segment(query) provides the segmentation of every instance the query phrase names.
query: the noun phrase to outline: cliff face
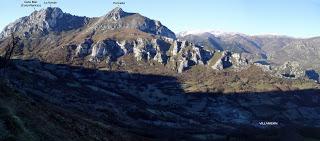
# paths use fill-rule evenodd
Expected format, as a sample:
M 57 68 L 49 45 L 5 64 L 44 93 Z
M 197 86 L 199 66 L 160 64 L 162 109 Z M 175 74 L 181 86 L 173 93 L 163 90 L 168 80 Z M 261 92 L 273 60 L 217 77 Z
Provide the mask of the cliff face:
M 221 68 L 226 68 L 236 66 L 235 68 L 240 68 L 248 64 L 245 57 L 239 55 L 233 59 L 233 52 L 228 52 L 228 57 L 224 57 L 214 60 L 215 54 L 219 54 L 216 50 L 208 49 L 194 44 L 187 41 L 176 40 L 175 34 L 159 22 L 148 18 L 136 13 L 129 13 L 124 11 L 120 8 L 116 8 L 99 18 L 90 18 L 74 16 L 64 13 L 58 8 L 47 8 L 33 13 L 29 16 L 20 19 L 6 27 L 2 33 L 3 37 L 1 46 L 5 46 L 10 39 L 6 38 L 12 31 L 21 38 L 20 52 L 18 58 L 30 59 L 31 58 L 37 58 L 43 61 L 54 63 L 75 64 L 88 63 L 92 63 L 96 66 L 100 66 L 104 64 L 109 64 L 116 63 L 120 61 L 124 64 L 131 62 L 125 62 L 122 58 L 128 56 L 134 56 L 137 61 L 146 61 L 150 62 L 154 61 L 160 64 L 166 65 L 168 69 L 173 69 L 180 73 L 191 68 L 193 66 L 200 65 L 204 65 L 210 68 L 209 60 L 212 65 L 221 62 L 230 64 Z M 238 60 L 244 60 L 240 64 Z M 103 66 L 108 68 L 108 65 Z

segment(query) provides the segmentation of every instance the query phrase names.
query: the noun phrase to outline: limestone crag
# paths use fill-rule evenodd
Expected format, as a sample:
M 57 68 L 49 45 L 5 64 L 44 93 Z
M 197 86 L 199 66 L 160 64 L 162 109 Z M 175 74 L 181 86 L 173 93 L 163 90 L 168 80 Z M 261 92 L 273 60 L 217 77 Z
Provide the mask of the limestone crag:
M 173 32 L 163 25 L 158 21 L 150 19 L 141 15 L 137 13 L 129 13 L 122 10 L 121 8 L 117 7 L 108 13 L 104 16 L 100 17 L 97 21 L 96 20 L 90 29 L 91 30 L 90 32 L 104 31 L 122 29 L 137 29 L 144 32 L 156 35 L 158 35 L 174 39 L 176 39 L 175 33 Z
M 79 45 L 77 47 L 76 52 L 76 56 L 82 57 L 87 55 L 91 53 L 91 48 L 93 43 L 92 39 L 85 39 L 85 41 Z
M 249 62 L 246 58 L 242 57 L 241 56 L 241 55 L 237 53 L 233 53 L 228 51 L 222 51 L 222 55 L 221 56 L 211 67 L 213 69 L 217 70 L 221 70 L 232 67 L 235 69 L 240 69 L 244 68 L 248 66 Z
M 105 59 L 109 62 L 110 61 L 116 60 L 118 57 L 123 55 L 124 53 L 123 51 L 117 43 L 116 41 L 108 39 L 102 41 L 98 41 L 95 45 L 93 45 L 91 56 L 91 61 L 100 61 Z
M 286 62 L 282 65 L 278 67 L 275 68 L 275 70 L 278 74 L 280 77 L 291 78 L 299 78 L 304 76 L 305 74 L 299 63 L 294 61 L 290 61 Z
M 50 32 L 57 32 L 66 31 L 79 28 L 83 26 L 87 23 L 89 19 L 85 17 L 74 16 L 70 14 L 65 13 L 64 14 L 60 8 L 53 8 L 49 7 L 49 8 L 38 11 L 33 12 L 30 16 L 23 17 L 19 19 L 5 27 L 3 31 L 0 35 L 1 39 L 2 38 L 8 37 L 13 31 L 15 34 L 20 34 L 27 38 L 31 37 L 46 35 Z
M 150 40 L 141 38 L 138 38 L 134 40 L 119 40 L 107 39 L 93 43 L 92 39 L 85 39 L 85 41 L 79 44 L 76 49 L 75 57 L 79 57 L 84 58 L 90 56 L 88 61 L 96 62 L 100 62 L 104 60 L 108 62 L 115 61 L 120 57 L 126 55 L 133 54 L 137 61 L 150 61 L 152 60 L 162 64 L 167 64 L 170 62 L 177 63 L 178 72 L 181 72 L 192 66 L 197 65 L 206 65 L 208 60 L 213 56 L 212 51 L 206 50 L 202 47 L 196 46 L 186 41 L 175 41 L 171 42 L 167 40 L 160 39 L 154 39 Z

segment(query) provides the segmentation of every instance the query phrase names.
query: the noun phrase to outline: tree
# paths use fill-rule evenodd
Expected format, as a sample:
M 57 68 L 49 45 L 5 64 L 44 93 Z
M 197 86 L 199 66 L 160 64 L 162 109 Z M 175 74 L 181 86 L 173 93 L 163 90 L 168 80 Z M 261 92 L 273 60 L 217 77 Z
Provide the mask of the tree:
M 10 60 L 14 52 L 14 51 L 17 47 L 20 40 L 20 38 L 16 37 L 14 33 L 12 31 L 11 35 L 11 39 L 6 47 L 4 57 L 3 56 L 0 60 L 0 69 L 4 70 L 2 72 L 4 77 L 6 70 L 7 66 L 10 62 Z

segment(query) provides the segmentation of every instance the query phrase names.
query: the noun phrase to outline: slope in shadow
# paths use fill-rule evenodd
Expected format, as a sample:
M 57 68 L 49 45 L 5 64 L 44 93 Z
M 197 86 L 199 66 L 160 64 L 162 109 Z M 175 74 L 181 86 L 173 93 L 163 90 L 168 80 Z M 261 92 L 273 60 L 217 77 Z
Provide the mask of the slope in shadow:
M 51 104 L 63 109 L 67 112 L 100 124 L 100 126 L 109 126 L 121 131 L 152 140 L 232 140 L 287 140 L 302 139 L 306 138 L 311 139 L 318 139 L 320 138 L 315 132 L 320 132 L 320 91 L 316 89 L 291 91 L 286 92 L 280 91 L 263 92 L 259 93 L 254 92 L 250 93 L 234 94 L 194 93 L 185 93 L 181 87 L 181 85 L 175 77 L 146 74 L 134 74 L 126 72 L 120 72 L 104 71 L 64 65 L 46 63 L 34 60 L 14 60 L 7 73 L 11 86 L 21 94 L 39 102 Z M 99 134 L 99 136 L 107 138 L 107 135 Z M 133 140 L 129 135 L 125 140 Z M 72 124 L 81 124 L 76 122 Z

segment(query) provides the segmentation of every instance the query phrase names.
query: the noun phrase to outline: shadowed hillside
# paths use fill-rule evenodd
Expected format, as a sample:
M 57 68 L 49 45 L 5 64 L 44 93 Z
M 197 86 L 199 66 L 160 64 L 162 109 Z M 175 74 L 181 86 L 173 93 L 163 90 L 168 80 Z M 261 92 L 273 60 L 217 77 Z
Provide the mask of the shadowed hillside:
M 283 91 L 256 92 L 232 94 L 210 93 L 192 91 L 186 91 L 180 81 L 175 77 L 169 76 L 110 71 L 105 71 L 55 64 L 50 64 L 32 60 L 14 60 L 8 68 L 6 75 L 7 80 L 1 82 L 1 102 L 0 131 L 0 139 L 7 140 L 105 140 L 238 140 L 301 140 L 306 139 L 315 140 L 320 138 L 316 133 L 320 131 L 320 90 L 314 89 Z M 268 125 L 267 122 L 278 123 L 273 125 Z

